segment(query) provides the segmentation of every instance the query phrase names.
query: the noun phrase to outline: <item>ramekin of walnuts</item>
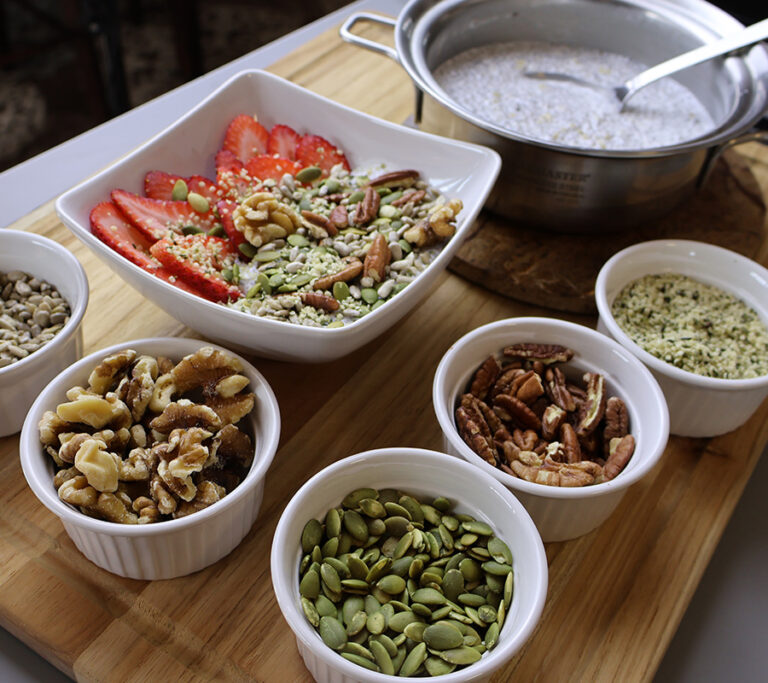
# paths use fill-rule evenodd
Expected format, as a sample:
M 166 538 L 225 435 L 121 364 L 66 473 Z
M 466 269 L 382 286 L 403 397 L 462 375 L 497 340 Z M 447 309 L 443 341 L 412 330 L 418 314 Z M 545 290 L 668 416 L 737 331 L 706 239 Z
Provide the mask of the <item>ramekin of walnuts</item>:
M 591 329 L 564 321 L 545 318 L 519 318 L 499 321 L 480 327 L 461 338 L 445 354 L 436 372 L 433 388 L 434 409 L 444 434 L 445 449 L 483 468 L 515 492 L 531 515 L 545 541 L 566 540 L 587 533 L 603 522 L 613 511 L 628 487 L 646 474 L 661 457 L 668 438 L 669 421 L 666 404 L 658 384 L 647 369 L 618 344 Z
M 20 443 L 22 466 L 29 485 L 45 506 L 58 515 L 78 548 L 97 565 L 123 576 L 148 579 L 168 578 L 193 572 L 215 562 L 236 547 L 254 523 L 261 503 L 265 475 L 276 450 L 280 431 L 279 407 L 268 383 L 249 362 L 225 349 L 190 339 L 169 338 L 137 340 L 92 353 L 59 375 L 45 389 L 30 410 L 24 425 Z

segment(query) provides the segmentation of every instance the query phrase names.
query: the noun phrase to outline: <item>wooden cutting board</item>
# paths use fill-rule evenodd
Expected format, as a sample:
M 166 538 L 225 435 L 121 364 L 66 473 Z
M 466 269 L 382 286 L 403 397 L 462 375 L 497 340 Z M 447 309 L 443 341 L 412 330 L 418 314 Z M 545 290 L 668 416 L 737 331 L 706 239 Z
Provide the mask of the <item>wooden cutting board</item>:
M 27 487 L 18 463 L 18 437 L 0 438 L 0 624 L 70 676 L 82 681 L 310 681 L 291 633 L 276 604 L 270 583 L 269 554 L 274 528 L 287 501 L 310 476 L 340 458 L 369 448 L 402 445 L 440 449 L 443 441 L 431 407 L 431 382 L 438 360 L 454 340 L 475 327 L 503 317 L 548 313 L 491 293 L 450 273 L 444 273 L 419 307 L 388 332 L 355 353 L 332 363 L 311 366 L 252 359 L 273 387 L 280 405 L 283 427 L 280 447 L 268 475 L 263 506 L 253 529 L 234 552 L 208 569 L 174 580 L 147 582 L 120 578 L 95 567 L 78 552 L 58 520 L 41 505 Z M 768 438 L 768 401 L 740 430 L 713 440 L 672 438 L 659 465 L 628 492 L 611 518 L 595 532 L 574 541 L 548 544 L 549 590 L 543 616 L 530 640 L 493 681 L 650 681 Z M 341 43 L 333 30 L 273 66 L 273 71 L 323 95 L 393 121 L 404 121 L 411 108 L 412 86 L 395 63 Z M 73 251 L 86 268 L 92 295 L 84 322 L 85 352 L 134 338 L 169 335 L 197 336 L 123 283 L 58 223 L 50 203 L 13 226 L 53 237 Z M 566 319 L 592 324 L 593 318 L 565 315 Z M 368 35 L 379 39 L 387 33 L 368 29 Z
M 761 187 L 749 163 L 739 153 L 728 151 L 716 164 L 704 187 L 690 200 L 665 217 L 631 230 L 596 235 L 559 233 L 524 227 L 485 212 L 449 267 L 452 271 L 477 284 L 507 297 L 557 310 L 581 313 L 596 313 L 594 286 L 598 272 L 608 258 L 625 247 L 647 240 L 668 238 L 689 239 L 712 243 L 753 258 L 766 240 L 766 187 Z M 765 162 L 754 160 L 755 167 Z

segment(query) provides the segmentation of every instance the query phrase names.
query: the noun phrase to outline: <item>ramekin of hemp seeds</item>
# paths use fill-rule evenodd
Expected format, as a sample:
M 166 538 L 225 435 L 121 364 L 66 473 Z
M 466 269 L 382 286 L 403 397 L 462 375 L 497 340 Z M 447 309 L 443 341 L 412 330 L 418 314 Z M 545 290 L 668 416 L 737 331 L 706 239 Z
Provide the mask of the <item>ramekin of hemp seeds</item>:
M 626 248 L 611 257 L 600 270 L 595 285 L 595 298 L 599 313 L 598 330 L 611 336 L 640 359 L 653 374 L 663 391 L 670 415 L 670 433 L 689 437 L 710 437 L 728 432 L 742 425 L 759 407 L 768 394 L 768 269 L 752 260 L 732 251 L 710 244 L 689 240 L 666 239 L 643 242 Z

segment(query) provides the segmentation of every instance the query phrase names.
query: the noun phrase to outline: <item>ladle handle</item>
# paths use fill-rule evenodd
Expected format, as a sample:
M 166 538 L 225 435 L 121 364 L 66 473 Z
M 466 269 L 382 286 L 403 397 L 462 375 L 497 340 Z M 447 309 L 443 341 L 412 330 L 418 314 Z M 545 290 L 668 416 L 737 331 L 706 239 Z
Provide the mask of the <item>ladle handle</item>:
M 399 63 L 397 51 L 393 48 L 369 39 L 356 35 L 351 32 L 352 27 L 357 23 L 361 21 L 369 21 L 386 25 L 392 28 L 396 26 L 397 20 L 393 18 L 367 12 L 358 12 L 353 14 L 344 22 L 339 31 L 341 37 L 344 41 L 385 55 Z
M 646 70 L 625 83 L 628 91 L 633 92 L 659 79 L 689 67 L 718 56 L 725 55 L 736 50 L 752 45 L 768 38 L 768 19 L 764 19 L 744 29 L 668 60 Z

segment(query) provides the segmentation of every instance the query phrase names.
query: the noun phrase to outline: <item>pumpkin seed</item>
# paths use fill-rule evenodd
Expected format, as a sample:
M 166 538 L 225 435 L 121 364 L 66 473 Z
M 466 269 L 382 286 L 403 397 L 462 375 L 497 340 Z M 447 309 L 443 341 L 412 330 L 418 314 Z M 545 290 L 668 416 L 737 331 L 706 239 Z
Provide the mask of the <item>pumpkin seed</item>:
M 441 515 L 439 511 L 435 508 L 429 505 L 420 505 L 425 520 L 431 524 L 436 527 L 441 523 Z
M 506 614 L 506 607 L 504 602 L 501 602 L 497 611 L 497 616 L 496 623 L 502 628 L 505 618 Z
M 413 648 L 407 656 L 400 669 L 399 675 L 404 677 L 413 675 L 424 662 L 427 657 L 427 646 L 423 643 L 419 643 Z
M 306 598 L 313 599 L 317 598 L 320 593 L 320 575 L 315 571 L 308 571 L 301 580 L 299 590 L 301 595 Z
M 348 640 L 347 634 L 341 623 L 335 618 L 328 616 L 324 616 L 320 618 L 319 627 L 319 631 L 321 638 L 326 645 L 334 650 L 339 651 L 345 646 Z
M 483 536 L 491 536 L 493 532 L 492 528 L 486 523 L 479 521 L 467 521 L 462 523 L 461 528 L 467 532 Z
M 359 643 L 349 640 L 342 650 L 343 653 L 352 654 L 365 658 L 373 662 L 375 659 L 370 649 Z
M 347 629 L 346 629 L 348 636 L 354 636 L 361 632 L 366 626 L 367 620 L 367 616 L 364 611 L 361 610 L 352 615 L 347 625 Z
M 302 169 L 296 173 L 295 178 L 298 181 L 302 183 L 309 183 L 321 177 L 322 173 L 322 169 L 317 166 L 310 166 Z
M 415 621 L 407 625 L 403 631 L 406 636 L 415 642 L 423 642 L 423 634 L 428 624 L 419 621 Z
M 336 570 L 326 561 L 322 563 L 320 571 L 322 582 L 333 592 L 341 592 L 341 580 Z
M 408 532 L 411 526 L 410 521 L 404 517 L 396 515 L 387 518 L 384 522 L 387 532 L 389 535 L 398 539 Z
M 388 556 L 377 561 L 370 569 L 365 579 L 368 583 L 372 583 L 376 581 L 386 573 L 392 565 L 392 560 Z
M 342 522 L 344 527 L 354 539 L 364 544 L 368 540 L 369 534 L 367 525 L 359 513 L 353 510 L 347 510 L 344 515 Z
M 484 597 L 471 593 L 463 593 L 458 596 L 458 600 L 461 604 L 466 605 L 472 607 L 478 607 L 486 603 L 486 599 Z
M 370 535 L 379 536 L 383 535 L 386 531 L 386 527 L 384 521 L 381 519 L 371 519 L 367 521 L 368 530 Z
M 291 246 L 300 247 L 307 247 L 310 243 L 308 239 L 304 236 L 297 233 L 293 233 L 287 236 L 286 240 Z
M 357 203 L 363 199 L 366 194 L 362 191 L 359 190 L 354 192 L 349 196 L 348 200 L 348 204 L 352 204 Z
M 186 200 L 189 192 L 187 184 L 183 178 L 178 178 L 174 184 L 172 190 L 171 199 L 175 201 L 182 201 Z
M 369 594 L 364 597 L 365 609 L 366 613 L 370 616 L 372 614 L 376 613 L 381 607 L 381 605 L 377 599 Z
M 497 611 L 491 606 L 487 604 L 484 604 L 477 609 L 478 616 L 481 620 L 487 624 L 490 624 L 496 621 L 497 615 Z
M 498 641 L 499 634 L 500 630 L 499 624 L 495 622 L 491 624 L 486 632 L 484 644 L 485 644 L 486 649 L 490 650 L 495 646 Z
M 203 196 L 194 192 L 189 192 L 186 198 L 187 201 L 194 211 L 201 213 L 207 213 L 210 209 L 210 205 L 207 199 Z
M 316 628 L 319 626 L 321 618 L 313 603 L 307 598 L 302 596 L 301 603 L 303 611 L 309 622 Z
M 355 555 L 350 555 L 347 559 L 347 563 L 352 579 L 364 580 L 368 572 L 368 567 L 365 562 Z
M 364 599 L 358 596 L 350 596 L 344 601 L 341 612 L 342 620 L 345 625 L 349 625 L 353 616 L 359 611 L 364 609 Z
M 467 558 L 459 564 L 459 569 L 464 577 L 464 578 L 467 583 L 471 583 L 479 580 L 482 577 L 480 565 L 475 561 L 469 558 Z
M 429 648 L 435 650 L 444 650 L 458 647 L 463 644 L 463 635 L 457 627 L 447 622 L 439 622 L 426 627 L 423 633 L 423 639 Z
M 338 537 L 341 532 L 341 517 L 337 508 L 331 508 L 327 513 L 325 519 L 325 533 L 329 538 Z
M 412 596 L 413 601 L 429 605 L 443 605 L 446 601 L 445 596 L 434 588 L 422 588 L 414 592 Z
M 486 573 L 491 574 L 497 576 L 505 576 L 512 571 L 512 566 L 504 564 L 494 561 L 489 561 L 482 564 L 482 568 Z
M 507 576 L 505 582 L 503 592 L 503 597 L 504 603 L 507 608 L 510 606 L 513 595 L 514 585 L 514 573 L 510 572 Z
M 367 498 L 360 501 L 359 506 L 362 513 L 369 517 L 376 518 L 382 518 L 386 516 L 387 512 L 384 505 L 378 500 L 371 498 Z M 342 282 L 338 282 L 334 284 L 341 284 L 346 286 L 346 283 Z M 347 286 L 347 296 L 349 291 Z
M 369 647 L 381 672 L 388 675 L 394 675 L 395 671 L 390 653 L 382 642 L 375 640 L 369 640 Z
M 375 662 L 354 653 L 342 652 L 341 656 L 349 661 L 372 671 L 379 672 L 379 668 Z
M 412 542 L 412 532 L 406 532 L 400 539 L 397 544 L 394 550 L 393 555 L 395 559 L 402 557 L 405 553 L 410 547 Z
M 465 581 L 461 572 L 457 569 L 449 569 L 444 575 L 442 583 L 442 588 L 445 595 L 448 599 L 454 602 L 458 599 L 458 597 L 464 590 Z
M 314 547 L 320 545 L 323 535 L 323 530 L 319 521 L 313 518 L 306 523 L 302 532 L 301 541 L 302 550 L 305 554 L 311 552 Z
M 390 193 L 385 196 L 381 198 L 381 204 L 387 205 L 394 201 L 402 196 L 403 192 L 398 190 Z
M 437 609 L 432 612 L 432 620 L 435 621 L 440 620 L 447 616 L 451 613 L 453 609 L 449 604 L 445 606 Z
M 372 488 L 359 488 L 349 493 L 342 501 L 342 506 L 349 509 L 356 508 L 361 500 L 368 498 L 378 499 L 378 492 Z
M 432 612 L 427 606 L 422 603 L 413 603 L 412 607 L 412 611 L 419 616 L 426 619 L 432 619 Z
M 220 225 L 216 225 L 206 233 L 210 236 L 217 237 L 221 237 L 226 234 L 224 228 Z
M 366 627 L 370 634 L 377 635 L 382 634 L 387 626 L 387 620 L 385 616 L 382 612 L 376 612 L 367 616 Z
M 205 231 L 203 228 L 193 225 L 186 225 L 182 227 L 182 233 L 185 235 L 203 234 Z
M 345 282 L 339 281 L 333 284 L 332 292 L 335 299 L 341 301 L 347 299 L 350 295 L 349 285 Z
M 440 658 L 452 664 L 465 665 L 471 664 L 480 660 L 481 656 L 477 650 L 471 647 L 464 646 L 460 646 L 456 648 L 445 650 L 439 653 Z
M 391 573 L 404 578 L 409 572 L 410 567 L 414 560 L 412 556 L 404 556 L 393 561 L 391 569 Z
M 403 663 L 407 655 L 407 651 L 404 645 L 402 646 L 398 646 L 398 650 L 396 655 L 392 659 L 393 666 L 395 670 L 396 674 L 399 674 Z
M 403 611 L 395 614 L 388 620 L 388 628 L 398 633 L 402 633 L 407 625 L 414 622 L 419 621 L 419 617 L 415 615 L 412 611 Z
M 364 301 L 370 305 L 374 303 L 378 300 L 378 293 L 375 289 L 371 288 L 362 288 L 361 291 L 361 296 Z
M 390 574 L 385 576 L 377 582 L 377 586 L 386 593 L 392 595 L 396 595 L 403 592 L 405 590 L 406 584 L 405 580 L 401 577 L 395 574 Z
M 247 242 L 243 242 L 238 245 L 238 249 L 246 258 L 250 260 L 255 256 L 257 252 L 257 248 L 251 244 Z
M 485 576 L 486 584 L 490 590 L 496 593 L 502 593 L 504 588 L 505 580 L 505 576 L 486 573 Z
M 445 675 L 454 671 L 456 668 L 456 664 L 451 664 L 443 660 L 436 656 L 430 656 L 425 660 L 424 665 L 427 672 L 431 676 L 438 676 Z
M 381 633 L 380 635 L 374 635 L 370 637 L 369 642 L 378 642 L 383 645 L 390 657 L 395 657 L 397 653 L 398 648 L 390 637 Z
M 333 537 L 326 541 L 323 545 L 321 549 L 322 554 L 323 558 L 334 557 L 338 554 L 339 542 L 339 537 Z

